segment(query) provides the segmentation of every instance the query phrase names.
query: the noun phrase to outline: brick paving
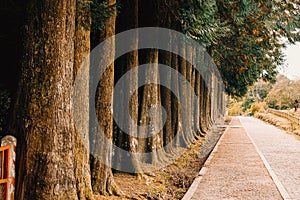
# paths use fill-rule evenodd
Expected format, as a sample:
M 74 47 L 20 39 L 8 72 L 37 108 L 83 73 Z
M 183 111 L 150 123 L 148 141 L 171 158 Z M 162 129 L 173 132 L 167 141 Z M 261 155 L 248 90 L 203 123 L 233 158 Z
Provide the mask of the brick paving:
M 224 199 L 247 199 L 255 200 L 270 199 L 274 200 L 282 198 L 277 188 L 264 164 L 250 139 L 241 125 L 239 118 L 233 118 L 232 122 L 227 130 L 221 138 L 217 148 L 213 153 L 213 155 L 201 171 L 202 173 L 196 180 L 184 198 L 184 200 L 189 199 L 213 200 Z
M 262 153 L 273 171 L 276 175 L 278 179 L 287 192 L 291 199 L 296 200 L 300 200 L 300 142 L 299 138 L 297 139 L 295 135 L 289 134 L 271 125 L 265 123 L 257 119 L 253 118 L 247 118 L 241 117 L 240 119 L 243 125 L 261 153 Z

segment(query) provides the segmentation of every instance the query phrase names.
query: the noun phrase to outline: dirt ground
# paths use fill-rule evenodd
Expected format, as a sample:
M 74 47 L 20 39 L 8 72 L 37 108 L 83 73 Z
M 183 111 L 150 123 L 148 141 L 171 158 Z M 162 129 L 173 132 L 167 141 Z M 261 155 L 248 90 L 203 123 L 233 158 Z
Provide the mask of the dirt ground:
M 206 137 L 202 137 L 197 140 L 192 144 L 190 149 L 185 152 L 181 157 L 172 164 L 161 170 L 154 172 L 154 176 L 144 176 L 140 179 L 133 175 L 125 173 L 118 173 L 114 174 L 115 181 L 125 195 L 119 197 L 115 196 L 99 196 L 95 198 L 98 200 L 104 200 L 108 199 L 113 200 L 129 199 L 136 200 L 141 200 L 176 199 L 181 199 L 187 191 L 195 178 L 197 177 L 200 170 L 208 156 L 211 151 L 218 140 L 221 134 L 219 133 Z M 230 119 L 226 121 L 228 123 Z
M 141 179 L 136 176 L 125 173 L 118 173 L 114 174 L 115 181 L 124 194 L 124 196 L 117 197 L 115 196 L 100 196 L 96 199 L 103 200 L 110 199 L 114 200 L 129 199 L 134 199 L 138 200 L 149 199 L 181 199 L 199 172 L 201 167 L 205 161 L 205 158 L 198 158 L 199 153 L 199 149 L 204 140 L 203 138 L 196 141 L 195 142 L 188 151 L 185 152 L 183 156 L 179 158 L 176 162 L 169 166 L 165 168 L 155 172 L 152 176 L 144 175 Z
M 300 127 L 298 126 L 286 119 L 270 113 L 258 113 L 254 116 L 256 117 L 279 128 L 283 130 L 287 131 L 287 133 L 294 134 L 298 136 L 299 138 L 300 134 Z M 298 115 L 298 111 L 297 114 L 295 115 Z M 294 112 L 293 114 L 295 114 Z

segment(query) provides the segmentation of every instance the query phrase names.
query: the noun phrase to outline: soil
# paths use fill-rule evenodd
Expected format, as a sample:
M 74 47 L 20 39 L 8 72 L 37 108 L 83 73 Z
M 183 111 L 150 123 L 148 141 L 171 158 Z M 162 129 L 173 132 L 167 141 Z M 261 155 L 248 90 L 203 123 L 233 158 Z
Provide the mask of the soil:
M 145 175 L 141 178 L 127 173 L 118 173 L 114 174 L 114 179 L 117 184 L 124 194 L 124 195 L 119 197 L 115 196 L 97 196 L 95 200 L 104 200 L 108 199 L 113 200 L 129 199 L 136 200 L 141 200 L 176 199 L 181 199 L 187 191 L 194 180 L 198 175 L 201 168 L 217 142 L 225 128 L 223 128 L 217 133 L 208 133 L 205 137 L 201 137 L 197 139 L 183 155 L 172 164 L 158 171 L 154 172 L 154 174 L 150 176 Z M 229 123 L 230 119 L 229 119 L 224 122 Z
M 281 129 L 287 132 L 288 133 L 298 135 L 296 136 L 300 137 L 300 127 L 298 126 L 286 119 L 270 113 L 258 113 L 254 116 L 259 119 L 260 119 Z M 297 111 L 297 114 L 295 114 L 299 116 Z

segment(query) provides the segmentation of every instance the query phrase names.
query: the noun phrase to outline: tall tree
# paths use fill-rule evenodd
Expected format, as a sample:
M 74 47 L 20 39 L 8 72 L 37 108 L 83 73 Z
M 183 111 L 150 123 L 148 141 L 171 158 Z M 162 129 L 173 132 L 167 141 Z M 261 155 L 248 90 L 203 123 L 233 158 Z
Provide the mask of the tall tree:
M 138 151 L 139 140 L 137 127 L 138 121 L 138 111 L 139 107 L 138 102 L 138 70 L 135 69 L 139 66 L 138 51 L 138 33 L 139 32 L 135 31 L 135 35 L 133 35 L 130 42 L 130 46 L 132 51 L 127 53 L 124 57 L 122 61 L 123 63 L 116 67 L 122 68 L 124 72 L 131 71 L 130 76 L 128 81 L 128 85 L 124 86 L 125 90 L 131 95 L 128 107 L 125 107 L 124 113 L 129 113 L 131 118 L 130 120 L 125 118 L 128 130 L 127 137 L 123 143 L 128 144 L 127 150 L 131 153 L 132 171 L 138 174 L 142 174 L 142 169 L 140 165 L 139 161 L 136 155 Z M 139 0 L 120 0 L 121 9 L 117 19 L 117 28 L 118 32 L 127 31 L 125 30 L 131 29 L 138 28 L 139 20 L 138 21 L 139 11 Z
M 282 48 L 285 45 L 279 40 L 285 37 L 291 42 L 299 41 L 299 33 L 296 29 L 300 22 L 296 13 L 299 13 L 299 2 L 295 1 L 232 1 L 228 0 L 224 1 L 217 0 L 218 11 L 217 14 L 222 22 L 229 24 L 231 29 L 230 34 L 220 39 L 213 46 L 213 56 L 222 74 L 225 84 L 227 93 L 231 95 L 242 96 L 247 92 L 247 87 L 255 82 L 259 78 L 269 81 L 274 81 L 277 73 L 276 68 L 282 64 L 283 60 Z
M 89 140 L 89 96 L 89 82 L 90 64 L 89 60 L 90 46 L 90 32 L 91 18 L 89 10 L 89 0 L 81 0 L 76 2 L 75 32 L 74 45 L 74 90 L 73 97 L 75 129 L 76 130 L 75 141 L 75 150 L 74 155 L 76 155 L 75 163 L 74 164 L 78 199 L 93 199 L 92 192 L 89 153 L 90 155 Z
M 73 153 L 78 152 L 78 148 L 73 118 L 72 95 L 72 90 L 76 68 L 74 65 L 74 39 L 76 32 L 75 24 L 76 12 L 76 0 L 56 1 L 28 1 L 26 9 L 26 15 L 27 19 L 24 28 L 24 54 L 22 58 L 21 74 L 17 98 L 14 108 L 16 115 L 14 123 L 10 131 L 18 136 L 17 161 L 16 199 L 73 199 L 84 198 L 91 199 L 91 190 L 81 185 L 89 185 L 89 177 L 85 177 L 86 173 L 77 173 L 79 168 L 78 163 L 80 158 Z M 87 159 L 79 161 L 86 166 Z
M 159 130 L 160 126 L 162 123 L 162 115 L 159 107 L 155 107 L 161 104 L 160 89 L 158 85 L 154 84 L 146 84 L 143 89 L 141 96 L 140 119 L 139 118 L 140 126 L 139 134 L 145 134 L 141 137 L 147 137 L 143 144 L 140 141 L 139 150 L 140 152 L 144 152 L 148 151 L 152 152 L 151 156 L 144 161 L 148 162 L 153 163 L 158 163 L 162 156 L 163 155 L 158 155 L 158 149 L 162 148 L 163 142 L 163 130 Z M 143 59 L 140 64 L 145 64 L 143 63 L 150 64 L 143 73 L 141 77 L 143 77 L 143 81 L 155 83 L 159 83 L 159 79 L 158 56 L 159 54 L 158 49 L 149 49 L 141 52 Z M 144 3 L 140 4 L 139 17 L 139 23 L 141 27 L 147 27 L 152 26 L 156 27 L 159 26 L 159 0 L 154 1 L 142 2 Z M 152 15 L 152 18 L 147 17 Z M 144 35 L 143 37 L 148 37 Z
M 94 84 L 98 84 L 95 102 L 96 115 L 98 119 L 99 127 L 91 127 L 92 131 L 90 141 L 92 141 L 91 146 L 91 151 L 92 155 L 91 160 L 91 176 L 92 186 L 94 193 L 99 194 L 119 195 L 120 191 L 114 181 L 113 174 L 111 169 L 112 155 L 113 122 L 112 106 L 113 98 L 114 74 L 114 63 L 112 62 L 105 70 L 101 78 L 99 83 L 91 83 Z M 116 0 L 107 0 L 107 5 L 110 10 L 109 16 L 104 20 L 103 27 L 96 27 L 92 35 L 92 46 L 95 46 L 104 41 L 115 34 L 116 10 Z M 107 60 L 114 61 L 115 50 L 107 51 L 107 49 L 115 49 L 115 42 L 113 38 L 111 40 L 97 50 L 101 52 L 103 59 Z M 97 21 L 91 21 L 96 26 Z M 101 1 L 100 4 L 106 3 L 105 1 Z M 98 67 L 107 67 L 105 66 L 95 66 Z

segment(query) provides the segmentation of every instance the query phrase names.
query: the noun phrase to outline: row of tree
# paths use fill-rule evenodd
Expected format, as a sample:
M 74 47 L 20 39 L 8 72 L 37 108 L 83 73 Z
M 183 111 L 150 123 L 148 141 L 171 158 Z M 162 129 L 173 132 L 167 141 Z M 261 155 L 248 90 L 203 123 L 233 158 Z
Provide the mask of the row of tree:
M 275 69 L 282 61 L 280 37 L 285 36 L 292 42 L 299 40 L 297 29 L 299 5 L 296 1 L 274 1 L 246 0 L 237 1 L 225 0 L 186 1 L 156 0 L 151 1 L 123 0 L 92 1 L 86 0 L 41 1 L 30 0 L 18 2 L 25 18 L 22 23 L 22 54 L 19 71 L 18 84 L 5 133 L 13 134 L 18 138 L 17 164 L 16 199 L 94 199 L 93 194 L 121 194 L 113 179 L 112 164 L 116 169 L 141 174 L 149 172 L 144 166 L 166 163 L 177 154 L 177 148 L 185 148 L 198 136 L 204 135 L 224 112 L 224 97 L 221 84 L 215 72 L 200 73 L 189 60 L 196 60 L 209 66 L 213 65 L 209 60 L 211 55 L 220 71 L 228 94 L 241 96 L 247 91 L 247 87 L 260 77 L 271 81 L 277 73 Z M 90 83 L 88 79 L 83 79 L 75 92 L 77 102 L 73 102 L 73 89 L 79 72 L 92 77 L 89 67 L 81 67 L 83 63 L 89 66 L 86 56 L 103 41 L 118 33 L 138 27 L 163 27 L 181 32 L 204 46 L 209 54 L 199 51 L 188 45 L 175 45 L 182 56 L 154 48 L 139 50 L 139 36 L 130 41 L 133 50 L 118 58 L 107 67 L 99 83 Z M 138 69 L 128 77 L 131 84 L 123 87 L 130 91 L 130 101 L 128 107 L 118 99 L 114 101 L 113 90 L 116 83 L 128 72 L 145 63 L 150 64 L 162 63 L 179 72 L 188 82 L 182 81 L 180 75 L 167 74 L 168 87 L 159 85 L 162 78 L 160 68 L 148 67 L 143 71 Z M 105 59 L 114 61 L 116 42 L 113 38 L 99 49 Z M 112 117 L 129 113 L 132 121 L 122 121 L 127 127 L 130 134 L 126 133 Z M 97 84 L 95 99 L 90 98 L 89 85 Z M 158 84 L 148 84 L 138 88 L 140 80 L 156 81 Z M 140 137 L 141 130 L 135 126 L 146 127 L 147 138 Z M 163 129 L 156 131 L 156 125 L 163 123 L 164 113 L 167 117 Z M 164 109 L 155 110 L 155 119 L 151 114 L 155 105 L 163 105 Z M 187 89 L 190 85 L 199 98 L 195 101 L 191 92 Z M 98 126 L 91 122 L 94 107 Z M 139 154 L 153 152 L 147 157 L 138 157 Z M 123 154 L 122 149 L 129 153 L 129 157 Z M 178 96 L 184 97 L 184 104 Z M 73 105 L 86 105 L 79 108 Z M 172 45 L 172 41 L 166 41 Z

